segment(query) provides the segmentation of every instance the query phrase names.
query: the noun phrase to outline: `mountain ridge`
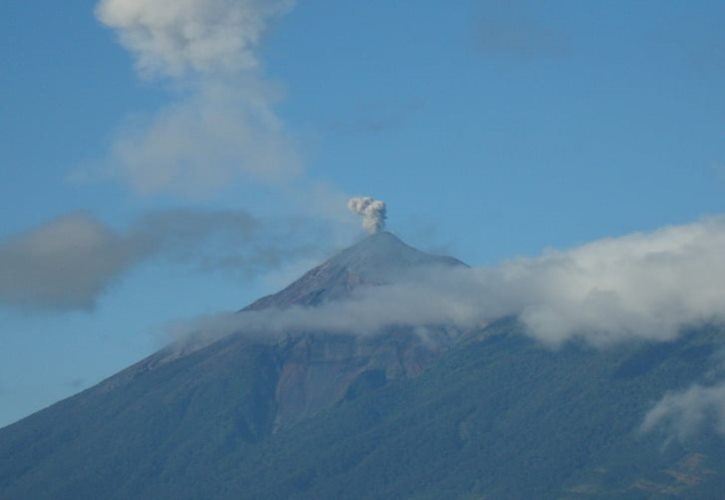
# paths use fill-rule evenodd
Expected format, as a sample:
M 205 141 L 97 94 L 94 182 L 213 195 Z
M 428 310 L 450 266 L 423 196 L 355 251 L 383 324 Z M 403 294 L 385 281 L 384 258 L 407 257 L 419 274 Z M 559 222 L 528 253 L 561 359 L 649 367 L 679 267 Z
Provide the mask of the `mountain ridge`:
M 259 310 L 273 307 L 281 309 L 292 306 L 312 307 L 348 296 L 350 292 L 362 286 L 373 286 L 391 283 L 420 268 L 433 267 L 455 267 L 467 265 L 453 257 L 434 255 L 420 251 L 406 244 L 393 234 L 387 231 L 380 231 L 369 236 L 351 246 L 344 249 L 326 261 L 310 270 L 281 291 L 261 298 L 244 308 L 239 312 Z
M 575 342 L 551 350 L 528 337 L 516 318 L 502 318 L 459 337 L 440 330 L 439 344 L 426 342 L 412 329 L 394 328 L 369 336 L 308 332 L 262 343 L 239 332 L 167 361 L 159 352 L 97 385 L 0 430 L 0 498 L 68 499 L 263 498 L 275 499 L 362 498 L 460 499 L 501 498 L 718 498 L 725 487 L 725 453 L 716 430 L 706 430 L 688 442 L 669 441 L 660 433 L 641 433 L 641 422 L 651 405 L 668 392 L 706 381 L 719 366 L 718 352 L 725 348 L 725 329 L 715 326 L 693 330 L 674 341 L 627 343 L 601 351 Z M 383 235 L 349 247 L 302 277 L 290 293 L 270 295 L 265 307 L 331 305 L 359 287 L 379 285 L 406 274 L 391 273 L 379 262 L 403 262 L 408 271 L 423 265 L 465 265 L 457 261 L 412 251 L 395 237 Z M 391 260 L 388 245 L 402 253 Z
M 411 328 L 399 328 L 364 336 L 343 332 L 318 334 L 309 331 L 280 334 L 254 332 L 252 336 L 243 330 L 205 341 L 203 331 L 171 344 L 101 382 L 88 390 L 106 392 L 131 384 L 166 365 L 197 353 L 206 353 L 213 358 L 227 346 L 231 349 L 263 349 L 272 364 L 275 380 L 271 398 L 273 421 L 269 428 L 276 431 L 313 416 L 341 399 L 360 377 L 364 378 L 375 372 L 379 385 L 398 378 L 417 376 L 454 342 L 448 329 L 432 330 L 425 343 Z M 337 253 L 280 291 L 262 298 L 240 310 L 237 314 L 275 308 L 282 310 L 292 306 L 313 308 L 324 303 L 343 299 L 359 288 L 387 284 L 417 271 L 439 266 L 466 266 L 452 257 L 431 255 L 411 247 L 389 232 L 378 232 Z

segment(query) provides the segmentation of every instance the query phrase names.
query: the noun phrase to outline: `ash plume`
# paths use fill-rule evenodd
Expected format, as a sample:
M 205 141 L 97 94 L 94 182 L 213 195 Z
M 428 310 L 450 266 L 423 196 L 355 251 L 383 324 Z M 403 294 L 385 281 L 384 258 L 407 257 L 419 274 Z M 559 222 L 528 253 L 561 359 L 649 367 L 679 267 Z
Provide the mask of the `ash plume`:
M 386 207 L 385 202 L 369 197 L 353 197 L 348 202 L 348 208 L 353 212 L 363 218 L 363 226 L 365 230 L 372 234 L 376 233 L 384 229 L 386 217 Z
M 211 196 L 237 182 L 278 183 L 297 176 L 303 171 L 296 143 L 275 111 L 275 106 L 285 95 L 279 85 L 264 76 L 259 50 L 270 25 L 293 8 L 296 0 L 98 0 L 95 14 L 101 23 L 115 32 L 121 45 L 134 57 L 136 68 L 143 78 L 158 78 L 171 84 L 172 101 L 152 113 L 134 115 L 115 133 L 102 167 L 108 173 L 78 172 L 71 178 L 79 180 L 112 178 L 125 184 L 135 191 L 143 194 L 170 193 L 189 197 Z

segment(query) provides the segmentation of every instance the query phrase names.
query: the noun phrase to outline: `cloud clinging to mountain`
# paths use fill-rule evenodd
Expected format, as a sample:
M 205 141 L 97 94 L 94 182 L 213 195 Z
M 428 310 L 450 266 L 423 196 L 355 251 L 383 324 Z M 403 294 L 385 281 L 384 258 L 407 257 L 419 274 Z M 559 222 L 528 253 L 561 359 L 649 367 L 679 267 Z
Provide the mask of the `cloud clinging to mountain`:
M 685 225 L 668 227 L 657 231 L 601 240 L 565 251 L 548 250 L 540 257 L 515 259 L 491 268 L 436 268 L 413 274 L 402 281 L 384 286 L 361 288 L 348 299 L 311 309 L 295 308 L 210 317 L 173 326 L 177 332 L 211 332 L 217 336 L 239 331 L 267 331 L 308 330 L 373 334 L 390 325 L 418 327 L 434 324 L 444 324 L 464 329 L 477 328 L 503 316 L 518 316 L 530 335 L 549 345 L 558 345 L 574 338 L 601 346 L 632 339 L 663 341 L 676 338 L 683 327 L 714 321 L 725 321 L 725 296 L 722 285 L 725 281 L 725 219 L 716 218 Z
M 725 382 L 709 386 L 695 384 L 682 391 L 670 392 L 664 395 L 646 415 L 641 427 L 642 432 L 651 432 L 659 429 L 664 432 L 668 440 L 686 441 L 698 432 L 706 429 L 711 428 L 725 437 Z

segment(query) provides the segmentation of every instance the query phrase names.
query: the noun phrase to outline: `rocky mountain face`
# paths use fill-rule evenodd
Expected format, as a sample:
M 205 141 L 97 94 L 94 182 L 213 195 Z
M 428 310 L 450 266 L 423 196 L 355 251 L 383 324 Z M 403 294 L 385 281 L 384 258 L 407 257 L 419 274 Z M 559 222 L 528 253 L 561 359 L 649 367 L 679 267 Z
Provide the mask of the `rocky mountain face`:
M 445 344 L 432 345 L 423 343 L 411 332 L 397 330 L 383 335 L 367 338 L 361 338 L 348 335 L 326 335 L 318 336 L 310 334 L 292 338 L 276 346 L 274 350 L 278 361 L 277 382 L 275 393 L 276 413 L 274 430 L 283 428 L 314 415 L 346 397 L 350 397 L 361 386 L 383 387 L 389 381 L 418 375 L 433 362 L 449 345 Z
M 371 286 L 391 283 L 411 272 L 436 266 L 466 266 L 462 262 L 452 257 L 432 255 L 410 247 L 390 232 L 383 231 L 373 234 L 355 245 L 344 250 L 323 264 L 309 271 L 302 277 L 280 292 L 260 299 L 243 310 L 259 310 L 272 307 L 280 309 L 295 305 L 300 306 L 313 306 L 347 297 L 354 290 L 362 286 Z
M 275 409 L 271 429 L 276 431 L 315 414 L 343 398 L 350 387 L 362 380 L 369 384 L 383 385 L 390 380 L 418 375 L 454 342 L 453 329 L 440 328 L 430 331 L 426 343 L 408 329 L 397 327 L 380 334 L 352 335 L 345 332 L 319 334 L 307 331 L 290 331 L 282 335 L 270 333 L 267 338 L 250 338 L 244 330 L 220 341 L 220 345 L 229 345 L 239 349 L 254 348 L 264 352 L 270 361 L 273 384 L 273 400 L 267 403 Z M 390 232 L 379 232 L 344 250 L 319 266 L 314 268 L 280 292 L 262 298 L 241 310 L 237 314 L 268 309 L 282 311 L 292 306 L 311 307 L 344 299 L 358 288 L 390 284 L 415 272 L 441 266 L 466 266 L 455 258 L 427 254 L 407 245 Z M 102 383 L 102 391 L 131 383 L 160 366 L 186 356 L 198 347 L 188 348 L 172 345 Z M 218 355 L 213 347 L 206 347 L 211 362 Z
M 422 499 L 541 498 L 720 498 L 725 486 L 725 442 L 713 427 L 684 442 L 658 432 L 642 433 L 643 416 L 665 393 L 708 381 L 720 369 L 725 330 L 714 325 L 694 329 L 671 343 L 632 343 L 601 351 L 573 343 L 555 351 L 527 338 L 515 318 L 504 319 L 462 336 L 442 325 L 426 343 L 411 331 L 394 327 L 372 336 L 300 331 L 263 339 L 236 332 L 192 351 L 162 350 L 94 387 L 0 430 L 0 499 L 223 499 L 418 498 Z M 361 287 L 381 285 L 428 266 L 462 266 L 458 260 L 418 252 L 388 233 L 378 233 L 333 257 L 279 293 L 259 300 L 242 311 L 333 304 Z
M 431 363 L 453 340 L 446 329 L 430 333 L 437 341 L 423 343 L 417 335 L 404 329 L 397 328 L 383 334 L 367 337 L 353 336 L 345 333 L 317 335 L 313 333 L 290 334 L 273 346 L 278 372 L 276 395 L 277 415 L 275 421 L 275 430 L 313 415 L 344 397 L 349 388 L 360 380 L 370 384 L 382 385 L 388 380 L 417 375 Z M 350 293 L 361 287 L 389 284 L 411 273 L 437 266 L 465 266 L 459 261 L 451 257 L 427 254 L 409 246 L 389 232 L 379 232 L 348 248 L 309 272 L 280 292 L 260 299 L 239 312 L 274 308 L 282 310 L 291 306 L 313 307 L 349 297 Z

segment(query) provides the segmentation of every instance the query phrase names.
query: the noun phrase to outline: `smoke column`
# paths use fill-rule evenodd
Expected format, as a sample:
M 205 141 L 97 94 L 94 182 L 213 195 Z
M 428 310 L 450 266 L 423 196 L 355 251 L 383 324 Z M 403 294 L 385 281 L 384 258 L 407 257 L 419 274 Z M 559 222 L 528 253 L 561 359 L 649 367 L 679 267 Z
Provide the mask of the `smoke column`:
M 348 208 L 353 212 L 363 217 L 363 226 L 365 230 L 372 234 L 376 233 L 384 229 L 386 217 L 386 207 L 385 202 L 369 197 L 353 197 L 348 202 Z

